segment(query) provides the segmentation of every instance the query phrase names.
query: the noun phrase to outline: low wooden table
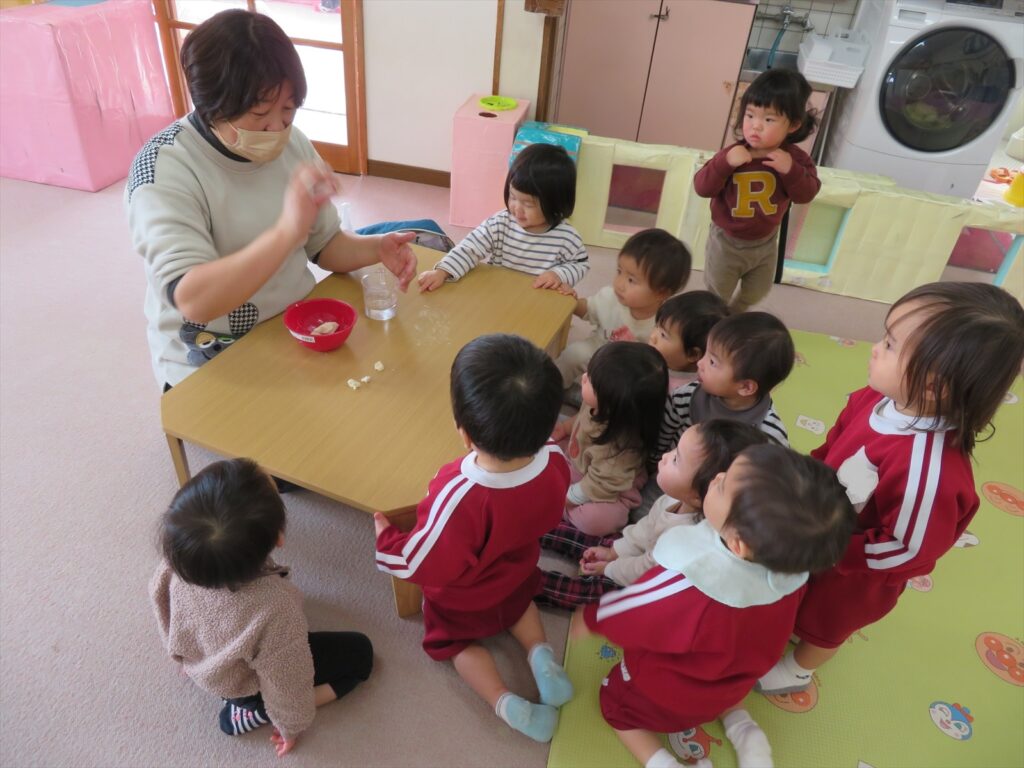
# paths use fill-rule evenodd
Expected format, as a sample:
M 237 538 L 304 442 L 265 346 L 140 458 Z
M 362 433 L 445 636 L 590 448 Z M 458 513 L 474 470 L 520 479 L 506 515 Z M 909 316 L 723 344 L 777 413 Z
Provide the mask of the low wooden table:
M 347 275 L 330 275 L 311 292 L 310 297 L 334 297 L 351 303 L 360 314 L 352 334 L 341 348 L 324 354 L 299 346 L 278 317 L 265 321 L 161 397 L 162 422 L 179 482 L 184 485 L 190 476 L 182 441 L 194 443 L 226 457 L 250 457 L 277 477 L 367 512 L 381 511 L 406 530 L 414 524 L 416 506 L 438 468 L 465 452 L 453 425 L 449 394 L 449 371 L 455 355 L 472 338 L 494 332 L 517 333 L 555 355 L 564 347 L 575 302 L 555 292 L 531 288 L 533 277 L 506 269 L 482 265 L 459 281 L 430 294 L 420 294 L 416 286 L 400 296 L 396 318 L 383 323 L 365 317 L 359 281 Z M 394 586 L 398 615 L 409 615 L 420 610 L 419 589 L 396 579 Z M 431 268 L 438 258 L 438 252 L 416 247 L 420 270 Z M 345 382 L 370 375 L 371 381 L 354 392 Z M 378 360 L 385 366 L 383 372 L 373 369 Z

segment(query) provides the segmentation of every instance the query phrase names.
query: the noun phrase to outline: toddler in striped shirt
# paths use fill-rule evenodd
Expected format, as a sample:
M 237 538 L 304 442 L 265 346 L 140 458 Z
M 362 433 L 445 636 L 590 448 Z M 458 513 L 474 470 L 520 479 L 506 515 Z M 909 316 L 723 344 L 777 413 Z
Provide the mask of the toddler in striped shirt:
M 446 282 L 459 280 L 482 261 L 537 276 L 532 287 L 555 290 L 574 287 L 589 270 L 588 255 L 580 235 L 565 219 L 572 214 L 575 203 L 576 171 L 574 163 L 562 147 L 545 144 L 532 144 L 523 149 L 514 160 L 505 181 L 504 190 L 505 209 L 488 218 L 436 264 L 434 268 L 419 274 L 418 281 L 421 291 L 435 291 Z

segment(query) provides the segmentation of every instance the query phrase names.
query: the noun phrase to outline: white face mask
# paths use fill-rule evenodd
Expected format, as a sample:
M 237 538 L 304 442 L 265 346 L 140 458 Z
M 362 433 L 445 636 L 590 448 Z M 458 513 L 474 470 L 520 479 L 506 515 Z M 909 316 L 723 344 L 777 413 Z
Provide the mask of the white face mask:
M 212 131 L 224 145 L 230 151 L 253 162 L 260 163 L 267 163 L 277 158 L 282 152 L 290 139 L 291 125 L 281 131 L 253 131 L 236 128 L 229 123 L 236 132 L 236 139 L 234 143 L 228 142 L 222 134 L 213 126 Z

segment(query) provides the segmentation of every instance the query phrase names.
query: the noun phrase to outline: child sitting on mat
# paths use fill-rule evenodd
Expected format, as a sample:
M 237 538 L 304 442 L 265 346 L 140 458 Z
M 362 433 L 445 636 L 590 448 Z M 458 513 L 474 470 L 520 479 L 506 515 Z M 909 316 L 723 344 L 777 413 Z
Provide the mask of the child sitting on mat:
M 570 608 L 596 601 L 606 592 L 631 584 L 654 566 L 653 550 L 660 535 L 676 525 L 694 524 L 704 517 L 700 507 L 712 479 L 729 467 L 736 455 L 749 446 L 766 442 L 768 438 L 756 428 L 729 420 L 715 419 L 697 425 L 683 433 L 676 448 L 664 455 L 659 465 L 655 480 L 665 495 L 660 496 L 646 517 L 623 530 L 621 538 L 588 536 L 568 526 L 562 526 L 541 538 L 542 549 L 579 560 L 581 575 L 574 578 L 555 571 L 544 572 L 543 593 L 536 598 L 538 604 Z
M 641 502 L 641 490 L 647 479 L 645 464 L 655 445 L 661 420 L 667 383 L 667 369 L 663 356 L 646 343 L 622 341 L 601 346 L 591 359 L 582 381 L 582 406 L 576 416 L 558 423 L 551 436 L 556 443 L 568 439 L 566 451 L 572 465 L 572 482 L 566 495 L 564 523 L 590 536 L 603 536 L 618 532 L 627 524 L 630 511 Z
M 682 242 L 664 230 L 648 229 L 634 234 L 627 240 L 617 258 L 617 271 L 612 285 L 605 287 L 589 298 L 578 298 L 574 314 L 592 324 L 594 328 L 589 337 L 569 344 L 556 361 L 563 378 L 563 385 L 568 391 L 565 400 L 578 408 L 579 402 L 576 384 L 596 350 L 610 341 L 646 341 L 655 327 L 655 316 L 659 307 L 670 297 L 685 287 L 691 270 L 691 255 Z
M 657 449 L 662 453 L 669 451 L 677 442 L 682 431 L 694 424 L 712 418 L 728 418 L 758 427 L 779 444 L 788 446 L 788 437 L 784 424 L 773 408 L 770 392 L 790 374 L 795 360 L 795 350 L 789 331 L 778 318 L 764 312 L 748 312 L 721 320 L 710 330 L 705 354 L 698 363 L 698 380 L 672 391 L 666 404 Z
M 532 144 L 521 150 L 512 163 L 504 184 L 505 209 L 492 216 L 475 229 L 430 270 L 420 273 L 418 280 L 421 291 L 435 291 L 446 282 L 460 279 L 482 261 L 537 276 L 532 287 L 546 289 L 570 289 L 582 279 L 589 269 L 588 255 L 579 233 L 564 220 L 575 210 L 576 167 L 564 148 L 547 144 Z
M 377 538 L 376 566 L 387 574 L 419 584 L 423 589 L 424 651 L 436 661 L 451 659 L 458 673 L 507 725 L 542 743 L 551 740 L 561 706 L 572 698 L 573 688 L 547 643 L 539 612 L 531 600 L 540 589 L 539 538 L 561 519 L 569 476 L 568 464 L 558 447 L 547 442 L 560 410 L 561 386 L 557 369 L 546 353 L 518 336 L 492 334 L 470 341 L 456 356 L 451 373 L 451 399 L 456 428 L 469 454 L 439 469 L 417 509 L 416 525 L 408 533 L 397 530 L 380 512 L 374 515 Z M 509 691 L 481 640 L 507 630 L 523 645 L 540 694 L 540 705 Z
M 759 681 L 763 694 L 805 690 L 815 669 L 831 659 L 849 636 L 892 611 L 910 578 L 931 573 L 938 559 L 954 546 L 979 507 L 970 457 L 978 436 L 988 427 L 1020 370 L 1024 353 L 1024 308 L 1005 290 L 983 283 L 928 283 L 909 292 L 893 305 L 886 319 L 884 337 L 873 348 L 868 368 L 868 386 L 852 394 L 822 446 L 811 453 L 836 470 L 858 512 L 858 528 L 839 564 L 812 579 L 799 612 L 795 631 L 801 642 Z
M 579 608 L 570 633 L 576 641 L 594 631 L 622 647 L 622 660 L 606 677 L 599 692 L 601 712 L 625 746 L 645 768 L 664 768 L 681 765 L 662 745 L 657 734 L 694 728 L 721 716 L 742 768 L 771 765 L 770 747 L 764 733 L 741 707 L 742 700 L 788 642 L 809 573 L 831 567 L 841 557 L 855 524 L 855 513 L 835 473 L 822 463 L 775 444 L 748 447 L 712 482 L 703 502 L 704 520 L 696 525 L 675 526 L 662 535 L 654 549 L 655 566 L 630 587 L 605 594 L 598 603 Z
M 648 340 L 664 357 L 669 370 L 669 392 L 697 379 L 697 363 L 705 354 L 708 334 L 713 326 L 730 314 L 724 301 L 709 291 L 692 291 L 673 296 L 665 301 L 658 309 L 654 319 L 656 325 Z
M 272 550 L 284 544 L 285 508 L 271 478 L 248 458 L 211 463 L 177 492 L 161 522 L 161 548 L 164 557 L 150 583 L 150 593 L 167 653 L 198 686 L 225 700 L 218 721 L 223 733 L 238 736 L 272 722 L 271 740 L 279 757 L 291 751 L 299 734 L 312 724 L 316 707 L 342 697 L 370 675 L 374 654 L 369 638 L 358 632 L 308 632 L 299 590 L 288 580 L 288 569 L 277 565 L 270 557 Z

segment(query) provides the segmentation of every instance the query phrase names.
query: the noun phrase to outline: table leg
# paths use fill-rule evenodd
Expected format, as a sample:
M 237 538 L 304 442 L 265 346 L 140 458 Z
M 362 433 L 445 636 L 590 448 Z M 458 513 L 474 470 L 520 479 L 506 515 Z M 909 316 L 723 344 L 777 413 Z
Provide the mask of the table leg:
M 399 617 L 404 618 L 415 615 L 422 610 L 422 593 L 418 585 L 392 576 L 392 585 L 396 609 Z M 413 507 L 406 510 L 388 515 L 389 521 L 403 532 L 411 530 L 415 526 L 416 520 L 416 509 Z
M 184 486 L 191 478 L 186 455 L 184 449 L 183 441 L 168 434 L 166 436 L 175 472 L 180 486 Z
M 392 584 L 397 615 L 401 618 L 405 618 L 416 615 L 422 610 L 422 593 L 418 585 L 392 576 Z
M 545 350 L 552 358 L 557 358 L 566 347 L 571 326 L 571 322 L 572 316 L 570 315 Z

